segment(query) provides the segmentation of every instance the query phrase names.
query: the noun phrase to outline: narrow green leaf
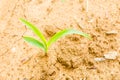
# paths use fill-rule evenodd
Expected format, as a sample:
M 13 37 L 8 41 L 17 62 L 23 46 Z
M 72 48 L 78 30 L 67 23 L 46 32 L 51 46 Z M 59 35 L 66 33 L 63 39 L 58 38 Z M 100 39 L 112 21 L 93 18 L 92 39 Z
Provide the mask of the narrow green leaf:
M 81 32 L 77 30 L 71 29 L 67 29 L 63 30 L 57 33 L 48 41 L 47 46 L 48 47 L 53 43 L 55 42 L 62 37 L 70 34 L 78 34 L 87 38 L 91 39 L 89 35 L 85 33 Z
M 60 0 L 63 2 L 65 2 L 65 0 Z
M 42 33 L 39 31 L 39 29 L 29 22 L 21 18 L 20 20 L 29 28 L 38 36 L 39 36 L 40 40 L 41 39 L 45 46 L 46 46 L 46 40 Z
M 27 42 L 31 44 L 44 50 L 45 51 L 46 50 L 43 44 L 44 43 L 42 43 L 35 39 L 31 37 L 25 36 L 23 36 L 23 39 Z

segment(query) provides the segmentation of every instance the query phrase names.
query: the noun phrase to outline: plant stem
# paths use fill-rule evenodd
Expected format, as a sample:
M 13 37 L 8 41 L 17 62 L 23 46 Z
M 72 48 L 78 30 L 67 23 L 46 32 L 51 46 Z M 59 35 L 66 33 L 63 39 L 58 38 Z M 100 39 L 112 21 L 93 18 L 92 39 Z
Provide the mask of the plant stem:
M 45 52 L 45 56 L 48 56 L 48 54 L 49 53 Z

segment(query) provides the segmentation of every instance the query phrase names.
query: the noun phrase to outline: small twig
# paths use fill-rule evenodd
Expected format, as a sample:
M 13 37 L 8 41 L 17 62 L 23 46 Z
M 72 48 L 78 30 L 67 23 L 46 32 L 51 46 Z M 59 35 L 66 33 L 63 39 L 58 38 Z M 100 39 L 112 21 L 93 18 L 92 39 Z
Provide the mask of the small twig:
M 30 56 L 30 57 L 25 58 L 21 60 L 21 63 L 24 64 L 31 60 L 31 58 L 34 56 Z
M 83 29 L 83 26 L 80 25 L 79 22 L 76 17 L 74 17 L 75 23 L 76 21 L 77 27 L 78 25 L 80 29 Z
M 88 3 L 89 5 L 88 1 L 89 0 L 86 0 L 86 12 L 88 12 Z

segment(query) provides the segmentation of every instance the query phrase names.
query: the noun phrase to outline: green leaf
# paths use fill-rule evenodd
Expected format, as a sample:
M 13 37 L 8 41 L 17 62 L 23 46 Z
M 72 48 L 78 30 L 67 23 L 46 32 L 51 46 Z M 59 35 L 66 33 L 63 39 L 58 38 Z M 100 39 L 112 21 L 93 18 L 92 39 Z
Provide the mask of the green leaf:
M 81 32 L 77 30 L 71 29 L 67 29 L 63 30 L 57 33 L 48 41 L 47 46 L 48 47 L 53 43 L 55 42 L 62 37 L 70 34 L 78 34 L 90 39 L 91 39 L 89 35 L 85 33 Z
M 60 0 L 63 2 L 65 2 L 65 0 Z
M 25 36 L 23 36 L 23 39 L 27 42 L 37 47 L 41 48 L 45 51 L 46 50 L 43 44 L 44 43 L 42 43 L 35 39 L 31 37 Z
M 46 46 L 46 40 L 42 33 L 39 31 L 39 29 L 29 22 L 21 18 L 20 20 L 28 27 L 38 36 L 39 36 L 40 40 L 41 39 L 45 46 Z

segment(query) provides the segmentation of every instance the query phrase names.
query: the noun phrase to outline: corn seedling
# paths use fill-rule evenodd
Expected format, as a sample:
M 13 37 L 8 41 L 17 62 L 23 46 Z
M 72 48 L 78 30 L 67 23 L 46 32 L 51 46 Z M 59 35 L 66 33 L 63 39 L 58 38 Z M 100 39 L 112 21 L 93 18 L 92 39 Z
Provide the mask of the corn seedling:
M 36 39 L 32 37 L 28 36 L 23 36 L 23 39 L 27 42 L 42 49 L 45 53 L 47 56 L 48 49 L 51 45 L 52 44 L 54 43 L 59 39 L 64 36 L 71 34 L 78 34 L 85 37 L 90 39 L 90 36 L 88 34 L 81 32 L 77 30 L 71 29 L 65 29 L 58 32 L 54 35 L 47 41 L 44 36 L 39 30 L 38 28 L 29 22 L 21 18 L 22 19 L 20 19 L 23 24 L 24 24 L 34 32 L 34 34 L 36 34 L 39 38 L 39 40 Z

